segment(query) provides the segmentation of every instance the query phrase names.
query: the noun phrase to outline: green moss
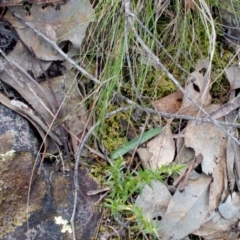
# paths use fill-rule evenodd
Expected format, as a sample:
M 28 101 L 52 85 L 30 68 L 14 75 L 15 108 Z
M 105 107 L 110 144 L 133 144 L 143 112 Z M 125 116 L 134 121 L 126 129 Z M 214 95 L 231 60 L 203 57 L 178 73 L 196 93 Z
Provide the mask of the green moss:
M 102 139 L 104 145 L 109 152 L 111 152 L 118 148 L 120 146 L 127 142 L 127 139 L 123 131 L 122 130 L 120 123 L 120 120 L 123 119 L 128 121 L 128 118 L 127 113 L 120 112 L 116 114 L 105 120 L 105 121 L 101 129 Z M 109 106 L 109 109 L 110 111 L 114 109 L 114 106 Z

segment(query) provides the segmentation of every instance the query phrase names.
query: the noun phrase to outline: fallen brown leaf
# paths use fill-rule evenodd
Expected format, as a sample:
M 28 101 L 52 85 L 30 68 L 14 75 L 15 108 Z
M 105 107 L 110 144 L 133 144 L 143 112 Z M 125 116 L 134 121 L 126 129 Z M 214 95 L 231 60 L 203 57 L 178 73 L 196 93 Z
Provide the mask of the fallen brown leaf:
M 159 111 L 165 112 L 168 113 L 177 113 L 179 110 L 181 106 L 183 98 L 183 93 L 179 90 L 160 99 L 153 102 L 153 106 Z

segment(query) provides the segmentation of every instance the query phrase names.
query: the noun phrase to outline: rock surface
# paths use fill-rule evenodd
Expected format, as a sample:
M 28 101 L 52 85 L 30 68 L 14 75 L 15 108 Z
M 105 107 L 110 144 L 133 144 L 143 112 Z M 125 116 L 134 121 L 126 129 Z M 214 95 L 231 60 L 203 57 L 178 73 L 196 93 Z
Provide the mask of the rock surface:
M 0 130 L 0 239 L 7 240 L 16 240 L 36 239 L 40 240 L 63 239 L 65 240 L 72 239 L 71 227 L 69 221 L 72 214 L 74 199 L 73 182 L 68 175 L 55 171 L 51 163 L 44 163 L 41 169 L 41 173 L 38 175 L 36 170 L 37 156 L 38 144 L 35 134 L 28 122 L 20 116 L 2 105 L 0 105 L 0 117 L 2 122 Z M 97 188 L 97 183 L 89 178 L 87 169 L 81 169 L 79 175 L 80 189 L 75 217 L 75 227 L 76 239 L 90 239 L 94 236 L 101 213 L 95 208 L 94 203 L 98 200 L 98 196 L 87 196 L 86 192 Z M 31 186 L 29 195 L 29 183 L 32 178 Z

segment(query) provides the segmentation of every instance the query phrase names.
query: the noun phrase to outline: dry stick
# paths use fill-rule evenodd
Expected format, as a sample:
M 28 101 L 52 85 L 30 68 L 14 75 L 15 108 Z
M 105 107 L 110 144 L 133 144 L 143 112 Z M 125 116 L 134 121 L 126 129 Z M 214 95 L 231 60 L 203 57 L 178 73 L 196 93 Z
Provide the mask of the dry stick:
M 192 116 L 175 114 L 167 113 L 159 111 L 149 108 L 144 108 L 126 97 L 121 95 L 121 94 L 114 92 L 115 96 L 116 96 L 130 105 L 132 106 L 120 107 L 120 108 L 110 112 L 105 115 L 105 118 L 108 118 L 122 111 L 128 111 L 134 108 L 139 110 L 144 111 L 150 114 L 156 115 L 168 118 L 172 118 L 179 119 L 195 121 L 198 123 L 213 123 L 212 120 L 205 118 L 194 117 Z M 220 121 L 214 121 L 220 125 L 225 126 L 230 126 L 240 128 L 240 124 L 233 123 Z
M 11 8 L 8 9 L 12 12 L 12 13 L 14 17 L 15 17 L 19 20 L 30 29 L 39 36 L 49 43 L 60 55 L 64 57 L 65 61 L 66 60 L 77 69 L 85 76 L 97 84 L 101 86 L 104 84 L 96 78 L 90 74 L 84 69 L 78 65 L 77 66 L 76 62 L 65 53 L 63 52 L 61 48 L 59 48 L 57 44 L 53 41 L 51 40 L 42 33 L 40 32 L 29 24 L 30 23 L 25 22 L 23 18 L 19 15 Z
M 79 187 L 78 169 L 80 161 L 80 157 L 84 147 L 86 143 L 92 134 L 95 129 L 100 123 L 100 121 L 99 120 L 96 124 L 91 127 L 88 132 L 84 137 L 85 138 L 81 139 L 81 143 L 78 149 L 76 156 L 74 172 L 74 184 L 75 188 L 74 195 L 74 203 L 73 207 L 72 216 L 70 222 L 72 227 L 73 235 L 73 240 L 76 240 L 75 234 L 74 221 L 76 210 L 77 202 Z
M 136 39 L 140 44 L 147 54 L 156 64 L 168 77 L 183 93 L 194 105 L 198 107 L 199 110 L 203 112 L 208 119 L 209 119 L 218 127 L 228 136 L 234 140 L 239 146 L 240 144 L 240 143 L 237 138 L 236 138 L 224 129 L 214 120 L 210 117 L 208 113 L 194 100 L 189 97 L 189 96 L 183 88 L 175 78 L 166 68 L 160 61 L 159 59 L 145 43 L 140 37 L 137 32 L 134 26 L 134 24 L 132 20 L 132 15 L 130 3 L 130 0 L 123 0 L 123 3 L 125 7 L 126 17 L 130 26 L 130 27 L 136 38 Z

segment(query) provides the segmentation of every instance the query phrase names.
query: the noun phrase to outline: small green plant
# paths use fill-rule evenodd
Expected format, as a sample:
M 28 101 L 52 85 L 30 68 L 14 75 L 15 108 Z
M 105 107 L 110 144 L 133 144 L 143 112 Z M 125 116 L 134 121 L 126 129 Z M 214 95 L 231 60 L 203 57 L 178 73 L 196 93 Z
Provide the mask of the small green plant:
M 132 220 L 130 229 L 135 232 L 136 231 L 144 232 L 146 234 L 151 234 L 156 236 L 157 232 L 157 228 L 154 225 L 151 219 L 146 219 L 143 215 L 141 209 L 133 204 L 133 200 L 141 191 L 146 184 L 151 185 L 152 181 L 155 180 L 164 181 L 162 180 L 174 173 L 179 173 L 183 166 L 175 164 L 167 166 L 164 166 L 154 171 L 150 169 L 140 169 L 136 171 L 132 172 L 128 170 L 124 161 L 118 157 L 112 166 L 108 167 L 107 172 L 107 178 L 105 184 L 110 187 L 111 191 L 105 203 L 105 207 L 109 208 L 113 217 L 119 216 L 119 214 L 129 220 L 130 219 Z

